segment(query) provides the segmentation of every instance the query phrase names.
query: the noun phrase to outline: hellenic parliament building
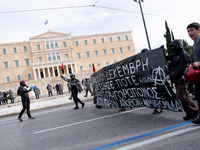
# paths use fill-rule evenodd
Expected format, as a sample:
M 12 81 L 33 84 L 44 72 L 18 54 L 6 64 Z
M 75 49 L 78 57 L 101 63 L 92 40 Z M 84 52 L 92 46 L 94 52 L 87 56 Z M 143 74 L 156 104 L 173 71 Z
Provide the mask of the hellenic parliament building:
M 80 81 L 84 78 L 89 77 L 93 72 L 92 62 L 94 64 L 96 71 L 106 66 L 114 63 L 131 56 L 135 54 L 135 50 L 132 37 L 132 32 L 130 31 L 97 34 L 80 36 L 72 36 L 69 34 L 54 32 L 50 30 L 45 33 L 40 34 L 29 38 L 29 41 L 18 42 L 14 43 L 6 43 L 0 44 L 0 72 L 1 76 L 0 81 L 0 91 L 7 91 L 11 89 L 16 93 L 20 81 L 22 80 L 26 81 L 29 86 L 37 86 L 41 90 L 41 94 L 47 93 L 46 87 L 48 83 L 54 86 L 58 83 L 62 83 L 64 86 L 64 90 L 67 90 L 67 84 L 59 77 L 62 75 L 68 78 L 70 73 L 74 73 Z M 62 74 L 61 69 L 62 63 L 64 70 L 64 75 Z

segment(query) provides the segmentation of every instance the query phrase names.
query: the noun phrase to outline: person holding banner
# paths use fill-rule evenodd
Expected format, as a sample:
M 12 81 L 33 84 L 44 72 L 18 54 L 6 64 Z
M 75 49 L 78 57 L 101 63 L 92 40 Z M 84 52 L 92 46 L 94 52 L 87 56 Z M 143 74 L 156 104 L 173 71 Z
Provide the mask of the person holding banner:
M 78 101 L 82 106 L 82 109 L 85 105 L 86 104 L 82 102 L 78 97 L 78 92 L 80 92 L 84 90 L 82 89 L 80 81 L 77 79 L 76 79 L 74 74 L 71 74 L 70 77 L 72 79 L 68 79 L 63 76 L 60 77 L 64 79 L 63 80 L 69 83 L 70 83 L 71 87 L 72 96 L 75 104 L 75 108 L 73 109 L 79 109 L 78 105 Z
M 166 56 L 166 60 L 170 61 L 171 62 L 171 66 L 169 69 L 169 74 L 166 78 L 166 80 L 170 79 L 175 83 L 176 91 L 176 98 L 181 101 L 182 105 L 183 108 L 186 114 L 187 115 L 183 117 L 183 120 L 189 120 L 193 119 L 197 116 L 198 112 L 198 106 L 197 106 L 190 100 L 187 89 L 188 87 L 188 82 L 183 78 L 185 69 L 187 68 L 190 62 L 190 59 L 188 54 L 183 48 L 182 42 L 179 40 L 175 40 L 170 43 L 170 45 L 174 53 L 168 56 Z
M 190 24 L 187 27 L 187 31 L 190 38 L 194 41 L 193 48 L 193 52 L 194 56 L 193 60 L 193 64 L 192 64 L 188 67 L 200 67 L 200 24 L 196 22 L 194 22 Z M 199 81 L 195 83 L 195 97 L 198 103 L 199 109 L 200 107 L 200 81 Z M 192 123 L 196 124 L 200 124 L 200 109 L 199 112 L 198 117 L 193 120 L 192 119 Z

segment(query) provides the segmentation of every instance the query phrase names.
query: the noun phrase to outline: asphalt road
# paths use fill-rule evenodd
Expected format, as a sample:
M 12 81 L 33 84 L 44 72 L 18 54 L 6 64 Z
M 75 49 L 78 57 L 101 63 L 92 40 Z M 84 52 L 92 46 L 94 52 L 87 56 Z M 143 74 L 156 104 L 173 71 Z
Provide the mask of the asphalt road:
M 92 103 L 92 101 L 87 101 L 85 107 L 77 110 L 73 110 L 74 106 L 73 104 L 69 104 L 61 106 L 30 112 L 37 118 L 33 120 L 28 119 L 26 114 L 23 115 L 24 122 L 19 122 L 17 119 L 17 115 L 8 116 L 0 118 L 0 150 L 89 150 L 98 150 L 102 149 L 111 150 L 115 149 L 124 150 L 128 149 L 147 150 L 195 150 L 200 149 L 200 125 L 194 125 L 189 121 L 183 121 L 184 112 L 173 112 L 164 110 L 162 114 L 152 115 L 153 109 L 147 108 L 138 108 L 128 109 L 122 112 L 118 112 L 117 109 L 108 109 L 104 108 L 100 109 L 96 109 Z

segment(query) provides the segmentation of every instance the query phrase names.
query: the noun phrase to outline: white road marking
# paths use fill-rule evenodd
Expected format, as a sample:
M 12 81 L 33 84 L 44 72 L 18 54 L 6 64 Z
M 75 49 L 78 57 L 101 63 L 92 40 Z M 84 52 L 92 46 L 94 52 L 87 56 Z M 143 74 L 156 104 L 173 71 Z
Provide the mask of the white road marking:
M 169 138 L 179 135 L 184 133 L 189 132 L 193 130 L 199 129 L 200 127 L 200 126 L 193 126 L 191 127 L 190 127 L 183 129 L 173 132 L 169 133 L 159 136 L 146 140 L 132 144 L 122 147 L 115 149 L 116 150 L 130 150 L 141 147 L 145 145 L 151 144 L 155 142 L 156 142 Z
M 97 118 L 87 120 L 83 121 L 70 124 L 56 127 L 47 129 L 45 130 L 38 131 L 33 133 L 33 134 L 37 134 L 46 132 L 60 129 L 72 126 L 81 124 L 90 122 L 98 120 L 107 118 L 120 115 L 135 111 L 142 110 L 143 109 L 147 109 L 144 107 L 142 108 L 140 108 L 127 111 L 122 112 L 115 114 L 105 116 Z

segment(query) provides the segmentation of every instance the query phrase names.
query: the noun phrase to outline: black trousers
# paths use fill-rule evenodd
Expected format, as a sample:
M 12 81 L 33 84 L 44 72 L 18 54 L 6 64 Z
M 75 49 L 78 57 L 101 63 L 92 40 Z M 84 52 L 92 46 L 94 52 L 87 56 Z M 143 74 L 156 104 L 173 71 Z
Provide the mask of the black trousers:
M 86 96 L 85 94 L 86 98 L 88 94 L 88 91 L 92 94 L 90 95 L 93 95 L 92 91 L 90 89 L 88 90 L 86 90 Z
M 196 83 L 195 84 L 195 97 L 198 103 L 199 109 L 200 111 L 200 81 Z
M 26 109 L 28 117 L 30 118 L 31 117 L 30 110 L 30 101 L 24 101 L 22 102 L 23 108 L 20 113 L 18 119 L 19 117 L 20 119 L 25 111 Z
M 83 105 L 84 104 L 78 97 L 78 90 L 72 90 L 72 96 L 76 107 L 78 107 L 78 102 L 82 104 Z

